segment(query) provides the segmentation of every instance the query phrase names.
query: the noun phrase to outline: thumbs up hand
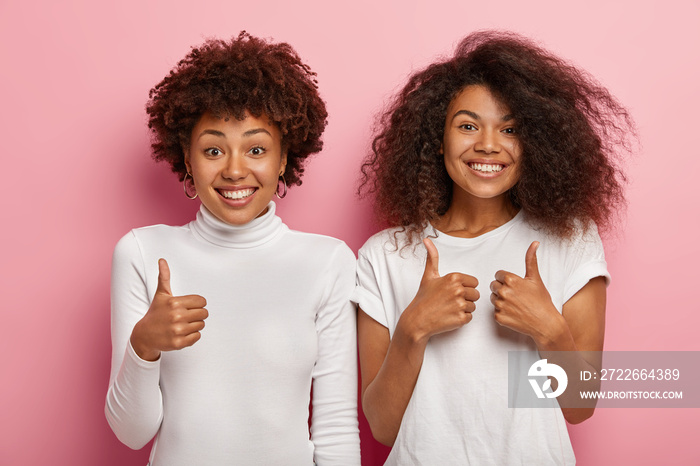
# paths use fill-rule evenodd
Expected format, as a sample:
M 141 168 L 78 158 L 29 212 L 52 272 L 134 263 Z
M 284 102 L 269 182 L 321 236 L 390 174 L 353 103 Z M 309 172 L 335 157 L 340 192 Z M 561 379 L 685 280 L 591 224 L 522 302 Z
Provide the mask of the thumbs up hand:
M 204 307 L 207 301 L 199 295 L 173 296 L 170 286 L 170 272 L 166 259 L 159 259 L 159 269 L 158 284 L 150 307 L 142 319 L 135 325 L 131 335 L 131 343 L 134 350 L 139 357 L 145 360 L 154 361 L 159 358 L 161 352 L 181 349 L 193 345 L 202 337 L 200 332 L 204 327 L 204 321 L 208 316 L 208 312 Z
M 552 301 L 551 297 L 540 276 L 538 266 L 536 253 L 540 242 L 534 241 L 528 249 L 525 256 L 526 272 L 522 278 L 515 274 L 500 270 L 495 275 L 495 279 L 490 285 L 491 294 L 490 299 L 495 308 L 495 318 L 498 323 L 523 334 L 531 336 L 536 342 L 543 336 L 552 317 L 560 316 Z
M 451 273 L 441 277 L 438 270 L 439 257 L 437 249 L 429 238 L 425 238 L 424 243 L 427 250 L 426 265 L 417 294 L 401 316 L 400 324 L 419 341 L 427 341 L 433 335 L 456 329 L 468 323 L 472 317 L 471 313 L 475 310 L 475 303 L 479 298 L 479 292 L 475 289 L 479 281 L 474 277 L 460 273 Z

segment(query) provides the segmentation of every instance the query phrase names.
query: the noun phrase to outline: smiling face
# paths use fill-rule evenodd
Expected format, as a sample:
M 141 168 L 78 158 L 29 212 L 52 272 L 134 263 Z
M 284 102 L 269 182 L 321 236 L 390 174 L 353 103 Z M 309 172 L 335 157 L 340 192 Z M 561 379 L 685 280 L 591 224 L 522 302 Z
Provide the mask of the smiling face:
M 208 210 L 222 221 L 232 225 L 243 225 L 263 214 L 277 189 L 279 176 L 283 173 L 286 166 L 286 155 L 282 150 L 280 130 L 264 116 L 257 118 L 246 112 L 244 120 L 219 118 L 207 112 L 200 119 L 192 130 L 189 148 L 186 152 L 186 165 L 193 178 L 196 191 L 201 201 Z
M 515 185 L 519 178 L 521 150 L 518 138 L 514 131 L 515 122 L 508 108 L 501 104 L 485 86 L 471 85 L 464 88 L 451 102 L 447 112 L 443 142 L 441 149 L 448 174 L 453 182 L 453 203 L 456 198 L 489 199 L 498 198 L 507 199 L 506 192 Z

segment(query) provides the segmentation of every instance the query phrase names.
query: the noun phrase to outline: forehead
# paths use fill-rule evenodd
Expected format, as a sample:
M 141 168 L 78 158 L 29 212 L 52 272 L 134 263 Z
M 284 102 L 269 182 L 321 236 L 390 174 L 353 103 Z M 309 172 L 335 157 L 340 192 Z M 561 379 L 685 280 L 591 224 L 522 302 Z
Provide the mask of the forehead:
M 227 136 L 240 136 L 253 130 L 260 129 L 264 130 L 274 138 L 281 139 L 281 133 L 277 125 L 272 122 L 267 115 L 263 114 L 257 117 L 245 111 L 243 115 L 243 119 L 239 119 L 231 115 L 223 116 L 218 116 L 212 112 L 207 111 L 199 118 L 192 131 L 192 136 L 196 138 L 204 131 L 213 130 L 223 133 Z
M 460 90 L 451 101 L 448 107 L 448 113 L 447 117 L 450 118 L 456 112 L 463 110 L 467 110 L 481 115 L 482 113 L 501 117 L 511 113 L 507 105 L 497 98 L 486 86 L 480 85 L 469 85 Z

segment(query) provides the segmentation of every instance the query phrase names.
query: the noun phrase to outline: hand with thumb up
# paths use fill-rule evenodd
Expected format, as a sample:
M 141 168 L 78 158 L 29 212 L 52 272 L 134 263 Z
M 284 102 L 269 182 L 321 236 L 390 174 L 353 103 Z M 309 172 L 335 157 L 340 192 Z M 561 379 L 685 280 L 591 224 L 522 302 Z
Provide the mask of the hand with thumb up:
M 203 307 L 207 304 L 204 297 L 197 295 L 173 296 L 170 286 L 170 272 L 166 259 L 159 259 L 159 268 L 158 285 L 150 307 L 142 319 L 136 323 L 131 335 L 131 345 L 138 356 L 142 359 L 149 361 L 154 361 L 158 359 L 162 351 L 176 350 L 191 346 L 201 338 L 200 332 L 204 327 L 204 321 L 208 316 L 208 311 Z
M 474 277 L 460 273 L 450 273 L 444 276 L 440 276 L 438 269 L 439 258 L 437 249 L 430 239 L 426 238 L 424 244 L 427 250 L 427 256 L 425 268 L 417 295 L 402 314 L 399 324 L 417 341 L 426 342 L 431 336 L 459 328 L 471 321 L 472 313 L 475 309 L 475 303 L 479 298 L 479 293 L 476 289 L 479 281 Z
M 552 301 L 551 297 L 540 276 L 536 254 L 540 242 L 534 241 L 528 249 L 525 256 L 526 273 L 522 278 L 515 274 L 500 270 L 495 275 L 495 279 L 490 285 L 491 294 L 490 299 L 495 308 L 495 319 L 499 324 L 523 334 L 531 336 L 537 343 L 546 337 L 547 325 L 560 316 Z

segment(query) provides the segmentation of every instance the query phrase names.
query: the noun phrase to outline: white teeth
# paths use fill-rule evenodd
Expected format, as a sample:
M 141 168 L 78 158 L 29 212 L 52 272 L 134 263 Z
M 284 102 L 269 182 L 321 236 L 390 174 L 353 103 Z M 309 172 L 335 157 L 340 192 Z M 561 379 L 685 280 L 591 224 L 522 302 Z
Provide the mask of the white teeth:
M 488 173 L 493 172 L 498 172 L 502 171 L 504 167 L 499 164 L 492 164 L 472 163 L 468 163 L 469 167 L 477 171 Z
M 242 199 L 248 197 L 253 194 L 255 190 L 251 188 L 245 189 L 232 191 L 226 190 L 220 190 L 221 195 L 228 199 L 237 200 Z

